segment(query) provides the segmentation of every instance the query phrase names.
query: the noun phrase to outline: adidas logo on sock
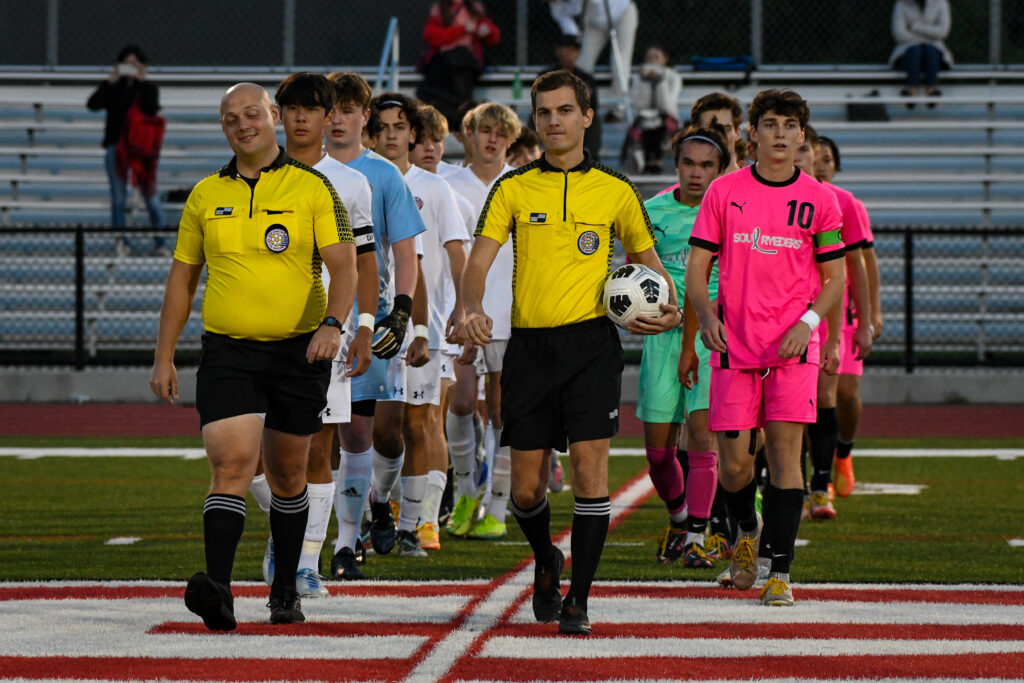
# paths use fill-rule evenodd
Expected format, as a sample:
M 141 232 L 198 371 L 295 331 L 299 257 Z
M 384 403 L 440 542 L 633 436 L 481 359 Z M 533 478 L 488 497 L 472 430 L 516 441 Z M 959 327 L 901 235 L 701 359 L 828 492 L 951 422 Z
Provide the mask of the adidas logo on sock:
M 341 491 L 341 495 L 352 497 L 361 497 L 357 490 L 353 486 L 348 488 Z

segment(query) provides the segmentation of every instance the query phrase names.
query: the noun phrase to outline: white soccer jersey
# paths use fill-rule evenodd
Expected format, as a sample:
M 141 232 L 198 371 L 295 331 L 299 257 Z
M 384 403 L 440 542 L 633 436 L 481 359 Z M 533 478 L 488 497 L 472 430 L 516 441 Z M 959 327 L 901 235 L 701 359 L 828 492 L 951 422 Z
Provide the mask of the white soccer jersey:
M 454 305 L 455 291 L 445 244 L 454 241 L 464 244 L 469 238 L 464 219 L 459 209 L 453 192 L 446 182 L 437 176 L 415 166 L 411 166 L 405 174 L 405 180 L 412 192 L 427 230 L 423 235 L 421 265 L 428 296 L 429 318 L 429 347 L 433 350 L 442 349 L 446 323 Z
M 452 164 L 442 160 L 438 162 L 436 173 L 439 177 L 446 179 L 451 175 L 465 168 L 460 164 Z
M 511 333 L 512 281 L 514 266 L 514 256 L 512 246 L 512 240 L 508 240 L 500 249 L 487 275 L 483 300 L 483 307 L 486 314 L 493 319 L 492 338 L 508 340 Z M 470 167 L 465 167 L 445 179 L 451 187 L 470 202 L 474 213 L 474 226 L 479 217 L 494 181 L 486 186 L 473 172 Z M 501 172 L 496 176 L 495 181 L 506 173 L 516 169 L 506 164 Z

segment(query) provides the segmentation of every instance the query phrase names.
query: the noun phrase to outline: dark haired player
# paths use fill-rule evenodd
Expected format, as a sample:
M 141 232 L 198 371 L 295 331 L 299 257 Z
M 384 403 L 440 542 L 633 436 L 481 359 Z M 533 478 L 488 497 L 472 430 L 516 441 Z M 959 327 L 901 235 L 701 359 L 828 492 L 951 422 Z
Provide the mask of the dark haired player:
M 704 536 L 717 484 L 717 456 L 714 436 L 707 429 L 709 398 L 709 352 L 696 337 L 695 317 L 691 315 L 689 329 L 677 328 L 663 334 L 645 337 L 641 361 L 637 415 L 644 424 L 645 446 L 652 482 L 668 509 L 669 521 L 658 547 L 657 559 L 664 564 L 682 557 L 684 566 L 694 568 L 710 568 L 714 563 L 704 552 Z M 658 239 L 656 249 L 666 270 L 673 278 L 677 293 L 683 291 L 688 240 L 703 197 L 710 183 L 728 167 L 730 156 L 723 129 L 716 125 L 714 129 L 692 127 L 674 134 L 672 144 L 680 186 L 672 194 L 660 194 L 644 203 Z M 688 467 L 686 482 L 677 454 L 680 425 L 686 422 L 686 444 Z M 695 364 L 699 357 L 701 366 L 697 380 L 685 383 L 691 359 Z M 712 269 L 709 290 L 713 298 L 717 291 L 717 270 Z
M 631 260 L 657 269 L 669 284 L 669 301 L 658 318 L 638 317 L 629 327 L 635 333 L 656 334 L 674 328 L 681 322 L 673 287 L 656 254 L 651 226 L 637 190 L 625 177 L 593 161 L 583 148 L 583 135 L 593 116 L 586 85 L 568 71 L 555 71 L 537 78 L 530 93 L 537 130 L 546 151 L 540 159 L 503 176 L 490 190 L 462 282 L 467 315 L 460 336 L 482 346 L 490 343 L 492 322 L 482 305 L 486 275 L 502 244 L 511 239 L 514 245 L 515 271 L 511 334 L 502 371 L 502 444 L 512 447 L 512 510 L 535 555 L 533 606 L 535 618 L 542 623 L 558 620 L 560 633 L 586 635 L 591 632 L 586 602 L 607 534 L 610 514 L 607 473 L 610 438 L 617 432 L 623 359 L 617 331 L 605 314 L 601 295 L 608 274 L 613 238 L 620 238 Z M 563 602 L 559 582 L 564 560 L 562 553 L 550 540 L 550 509 L 546 496 L 551 448 L 564 452 L 568 441 L 575 503 L 571 543 L 573 570 L 569 591 Z
M 718 433 L 719 473 L 730 512 L 737 520 L 741 531 L 730 567 L 732 581 L 741 591 L 750 588 L 756 579 L 756 560 L 762 523 L 756 511 L 753 460 L 748 454 L 749 431 L 765 425 L 771 483 L 764 495 L 772 553 L 771 576 L 760 594 L 763 605 L 792 605 L 789 572 L 803 501 L 799 456 L 804 425 L 814 421 L 820 344 L 814 333 L 822 317 L 839 302 L 845 282 L 842 260 L 841 215 L 833 193 L 793 165 L 795 149 L 802 142 L 809 113 L 805 101 L 793 91 L 767 90 L 754 97 L 748 116 L 751 139 L 758 147 L 758 163 L 715 180 L 706 193 L 694 227 L 686 273 L 686 293 L 697 313 L 702 341 L 712 352 L 710 430 Z M 706 278 L 707 269 L 717 252 L 720 276 L 717 310 L 711 305 Z

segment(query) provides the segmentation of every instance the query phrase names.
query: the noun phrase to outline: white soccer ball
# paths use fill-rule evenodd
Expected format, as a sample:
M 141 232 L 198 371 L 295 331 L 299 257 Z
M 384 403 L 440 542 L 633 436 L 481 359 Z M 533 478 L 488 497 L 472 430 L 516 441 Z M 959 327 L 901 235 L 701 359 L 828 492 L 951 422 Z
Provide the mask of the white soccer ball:
M 639 264 L 627 264 L 614 270 L 607 279 L 604 290 L 603 301 L 607 316 L 618 326 L 624 329 L 638 316 L 642 315 L 656 318 L 661 316 L 660 305 L 668 302 L 669 287 L 666 281 L 657 271 L 645 265 Z

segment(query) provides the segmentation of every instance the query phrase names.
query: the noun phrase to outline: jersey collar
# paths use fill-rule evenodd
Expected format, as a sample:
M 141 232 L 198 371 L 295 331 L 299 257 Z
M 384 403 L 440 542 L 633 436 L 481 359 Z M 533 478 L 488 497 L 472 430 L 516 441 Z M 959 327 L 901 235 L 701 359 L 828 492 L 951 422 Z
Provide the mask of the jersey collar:
M 762 184 L 771 187 L 786 187 L 796 182 L 799 177 L 801 172 L 800 169 L 794 167 L 794 173 L 789 179 L 782 181 L 771 181 L 766 179 L 759 174 L 756 167 L 758 165 L 755 163 L 750 165 L 751 171 L 753 178 Z
M 584 157 L 582 161 L 574 167 L 567 172 L 586 172 L 592 168 L 593 162 L 589 151 L 584 148 Z M 536 162 L 540 171 L 545 172 L 550 172 L 563 173 L 562 169 L 554 166 L 548 161 L 545 154 L 542 154 L 540 158 Z
M 261 173 L 282 168 L 289 159 L 283 147 L 278 146 L 279 152 L 277 156 L 272 163 L 261 169 Z M 230 177 L 236 180 L 239 176 L 237 168 L 237 156 L 233 156 L 226 166 L 220 168 L 219 177 Z

